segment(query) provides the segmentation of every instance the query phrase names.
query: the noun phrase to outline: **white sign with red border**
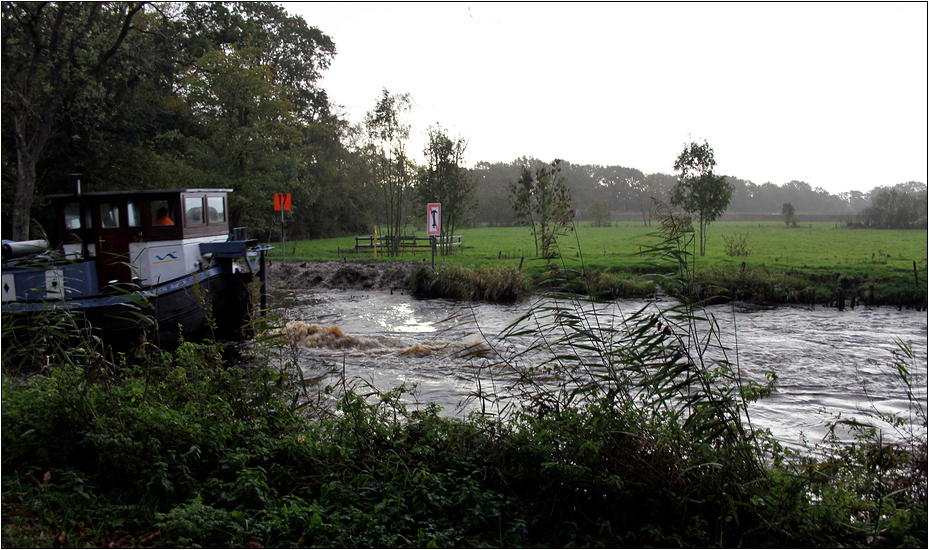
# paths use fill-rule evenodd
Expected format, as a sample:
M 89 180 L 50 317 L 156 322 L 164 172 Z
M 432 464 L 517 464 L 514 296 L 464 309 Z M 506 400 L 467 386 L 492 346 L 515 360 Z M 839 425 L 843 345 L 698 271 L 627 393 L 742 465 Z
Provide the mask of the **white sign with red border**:
M 433 236 L 440 235 L 441 231 L 441 203 L 429 203 L 427 206 L 427 236 Z

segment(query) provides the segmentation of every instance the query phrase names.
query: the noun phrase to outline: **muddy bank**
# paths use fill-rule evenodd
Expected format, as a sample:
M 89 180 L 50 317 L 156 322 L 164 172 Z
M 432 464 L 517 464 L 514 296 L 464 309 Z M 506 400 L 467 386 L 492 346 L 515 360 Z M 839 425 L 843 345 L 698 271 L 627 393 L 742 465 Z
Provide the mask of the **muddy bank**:
M 737 301 L 766 304 L 788 304 L 819 305 L 841 309 L 863 305 L 873 306 L 888 305 L 904 308 L 926 309 L 927 301 L 925 287 L 891 281 L 871 284 L 865 288 L 863 282 L 848 281 L 842 285 L 838 279 L 826 282 L 796 272 L 784 277 L 737 272 L 733 273 L 713 273 L 713 284 L 697 283 L 692 286 L 692 299 L 719 302 Z M 350 260 L 346 261 L 297 261 L 286 262 L 272 261 L 268 270 L 268 285 L 270 289 L 287 290 L 305 289 L 366 290 L 409 290 L 425 297 L 442 297 L 461 300 L 484 299 L 497 302 L 499 298 L 484 298 L 473 296 L 434 294 L 425 289 L 408 287 L 406 279 L 422 262 Z M 636 298 L 651 295 L 655 289 L 637 277 L 627 279 L 620 276 L 603 276 L 591 277 L 589 272 L 583 280 L 569 277 L 562 281 L 560 290 L 572 292 L 588 292 L 612 298 Z M 466 288 L 474 279 L 470 275 L 458 284 L 441 286 L 458 289 Z M 481 288 L 501 288 L 498 280 L 495 284 L 481 284 Z M 455 273 L 445 273 L 445 277 L 455 277 Z
M 326 261 L 291 261 L 287 262 L 273 261 L 268 268 L 267 285 L 273 289 L 385 289 L 397 290 L 406 288 L 406 278 L 421 264 L 417 262 Z

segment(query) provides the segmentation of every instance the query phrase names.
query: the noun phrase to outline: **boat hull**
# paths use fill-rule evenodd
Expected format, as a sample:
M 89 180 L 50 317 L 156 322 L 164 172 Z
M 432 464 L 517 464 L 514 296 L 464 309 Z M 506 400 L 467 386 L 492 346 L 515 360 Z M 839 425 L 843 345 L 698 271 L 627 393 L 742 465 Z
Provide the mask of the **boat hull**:
M 91 333 L 100 338 L 107 344 L 119 348 L 129 348 L 147 341 L 166 349 L 175 348 L 181 340 L 200 340 L 205 338 L 236 339 L 247 335 L 247 326 L 251 307 L 249 285 L 256 278 L 250 273 L 215 273 L 205 272 L 150 289 L 131 291 L 89 299 L 6 303 L 3 307 L 5 324 L 9 315 L 15 329 L 17 339 L 31 338 L 29 333 L 51 325 L 61 326 L 63 320 L 72 326 L 83 327 L 89 326 Z

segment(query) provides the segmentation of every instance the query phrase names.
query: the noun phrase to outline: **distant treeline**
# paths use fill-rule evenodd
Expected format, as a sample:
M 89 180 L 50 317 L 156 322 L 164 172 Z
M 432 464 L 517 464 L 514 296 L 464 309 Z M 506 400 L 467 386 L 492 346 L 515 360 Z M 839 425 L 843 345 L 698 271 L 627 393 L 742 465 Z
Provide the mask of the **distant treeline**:
M 729 175 L 728 179 L 735 189 L 724 220 L 737 221 L 780 221 L 783 204 L 793 204 L 799 222 L 830 221 L 879 226 L 873 213 L 869 217 L 864 212 L 872 206 L 872 198 L 893 189 L 898 203 L 906 194 L 908 204 L 917 210 L 915 226 L 926 226 L 927 185 L 920 182 L 908 182 L 889 187 L 876 187 L 869 192 L 851 191 L 834 194 L 805 182 L 796 180 L 780 185 L 768 182 L 761 185 Z M 658 173 L 646 175 L 639 169 L 617 166 L 576 165 L 563 161 L 562 169 L 572 193 L 576 221 L 593 220 L 591 206 L 596 213 L 598 204 L 607 206 L 614 221 L 651 223 L 653 198 L 667 203 L 677 179 L 676 175 Z M 511 225 L 515 221 L 507 200 L 508 186 L 519 177 L 521 166 L 542 164 L 541 160 L 523 157 L 508 163 L 479 162 L 472 171 L 477 183 L 475 221 L 492 225 Z

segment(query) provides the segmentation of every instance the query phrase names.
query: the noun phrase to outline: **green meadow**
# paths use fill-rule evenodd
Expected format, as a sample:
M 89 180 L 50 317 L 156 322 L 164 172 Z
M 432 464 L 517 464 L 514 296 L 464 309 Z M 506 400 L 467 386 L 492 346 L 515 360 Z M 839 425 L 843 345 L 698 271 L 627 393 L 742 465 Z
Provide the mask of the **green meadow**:
M 927 281 L 927 231 L 853 229 L 831 222 L 813 222 L 792 229 L 779 222 L 719 222 L 710 226 L 706 256 L 694 258 L 697 278 L 720 283 L 714 292 L 742 299 L 780 302 L 817 303 L 836 301 L 840 294 L 866 302 L 913 306 L 925 305 Z M 660 243 L 657 226 L 622 222 L 611 227 L 590 227 L 584 222 L 558 240 L 562 263 L 569 268 L 630 278 L 661 270 L 650 257 L 640 252 Z M 473 267 L 495 265 L 521 266 L 530 273 L 541 271 L 546 263 L 536 257 L 530 229 L 523 227 L 462 229 L 463 245 L 448 256 L 436 256 L 436 263 Z M 374 251 L 369 248 L 356 251 L 354 237 L 287 242 L 287 260 L 375 260 Z M 432 261 L 429 248 L 404 251 L 399 257 L 387 257 L 380 249 L 376 260 Z M 268 258 L 281 260 L 281 251 L 278 243 Z M 729 255 L 734 245 L 747 255 Z M 416 236 L 426 237 L 421 230 Z

